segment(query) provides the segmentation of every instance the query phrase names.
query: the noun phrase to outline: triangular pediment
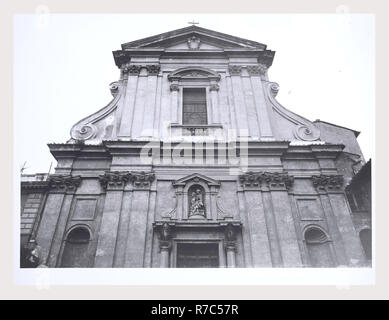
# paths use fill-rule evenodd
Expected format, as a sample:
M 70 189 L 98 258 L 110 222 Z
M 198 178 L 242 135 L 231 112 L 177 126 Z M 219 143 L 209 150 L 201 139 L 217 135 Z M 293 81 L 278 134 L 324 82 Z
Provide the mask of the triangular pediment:
M 190 182 L 197 182 L 201 181 L 205 183 L 209 186 L 213 185 L 214 186 L 219 186 L 220 184 L 219 182 L 213 179 L 203 175 L 201 174 L 195 173 L 193 174 L 192 174 L 177 180 L 172 184 L 177 185 L 185 185 Z
M 194 49 L 205 50 L 213 50 L 229 48 L 240 49 L 259 49 L 264 50 L 266 49 L 266 45 L 253 41 L 207 29 L 195 26 L 191 26 L 185 28 L 179 29 L 134 41 L 122 44 L 122 49 L 149 48 L 158 48 L 182 50 Z

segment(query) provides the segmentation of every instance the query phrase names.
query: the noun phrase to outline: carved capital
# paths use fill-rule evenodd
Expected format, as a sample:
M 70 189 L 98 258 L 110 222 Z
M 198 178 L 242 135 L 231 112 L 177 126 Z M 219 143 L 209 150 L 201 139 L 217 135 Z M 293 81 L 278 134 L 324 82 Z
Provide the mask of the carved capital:
M 141 65 L 134 65 L 128 64 L 123 67 L 123 72 L 124 74 L 135 75 L 139 75 L 140 71 L 142 67 Z
M 326 175 L 322 174 L 318 176 L 312 176 L 312 181 L 315 188 L 319 191 L 342 191 L 342 187 L 344 183 L 344 179 L 342 175 Z
M 249 74 L 253 76 L 258 76 L 266 74 L 267 68 L 265 65 L 261 64 L 257 65 L 255 65 L 247 66 L 247 70 Z
M 242 66 L 238 65 L 230 65 L 229 67 L 229 71 L 230 75 L 240 75 L 242 70 Z
M 147 65 L 145 66 L 147 70 L 149 75 L 158 75 L 158 74 L 160 70 L 160 66 L 159 64 L 156 64 L 152 65 Z
M 217 84 L 211 84 L 209 88 L 210 91 L 219 91 L 219 85 Z
M 239 180 L 242 187 L 254 188 L 258 188 L 265 187 L 272 189 L 288 189 L 292 186 L 294 181 L 294 177 L 287 175 L 289 174 L 274 172 L 276 173 L 266 172 L 249 172 L 239 176 Z
M 155 180 L 155 174 L 152 172 L 147 173 L 143 171 L 139 172 L 131 172 L 130 176 L 130 180 L 134 188 L 148 188 L 150 187 L 152 182 Z
M 171 84 L 170 87 L 170 91 L 179 91 L 179 85 L 177 84 Z
M 104 174 L 99 176 L 99 180 L 101 184 L 104 189 L 122 189 L 126 185 L 130 178 L 130 176 L 129 172 L 110 171 L 106 171 Z
M 62 175 L 52 174 L 54 175 L 50 175 L 48 179 L 49 183 L 49 188 L 50 188 L 55 191 L 60 192 L 75 192 L 78 186 L 80 185 L 81 181 L 81 176 Z

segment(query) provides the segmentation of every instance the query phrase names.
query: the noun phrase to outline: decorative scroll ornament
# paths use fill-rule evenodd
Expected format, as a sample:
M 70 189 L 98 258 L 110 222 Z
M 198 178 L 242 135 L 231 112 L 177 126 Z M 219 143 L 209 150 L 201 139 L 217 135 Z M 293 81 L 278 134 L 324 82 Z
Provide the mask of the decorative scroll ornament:
M 143 172 L 138 172 L 116 171 L 105 171 L 104 175 L 100 175 L 99 178 L 101 184 L 105 189 L 110 188 L 123 188 L 128 182 L 132 183 L 133 187 L 138 188 L 145 188 L 150 186 L 152 182 L 155 178 L 155 174 L 153 172 L 147 173 Z
M 222 206 L 221 202 L 221 198 L 218 194 L 216 200 L 217 214 L 217 218 L 220 219 L 224 219 L 233 218 L 233 215 L 231 213 L 227 212 L 227 210 Z
M 99 176 L 99 180 L 104 189 L 113 188 L 123 188 L 129 180 L 130 178 L 130 173 L 128 172 L 110 171 L 106 171 L 104 174 Z
M 143 171 L 141 172 L 132 172 L 130 175 L 130 180 L 133 186 L 137 188 L 146 188 L 151 186 L 151 184 L 155 179 L 155 175 L 153 172 L 147 173 Z
M 280 188 L 284 188 L 288 189 L 292 186 L 294 181 L 294 177 L 287 175 L 289 174 L 274 172 L 276 173 L 264 172 L 247 172 L 247 173 L 239 176 L 239 181 L 242 187 L 259 187 Z
M 139 74 L 142 67 L 141 65 L 127 64 L 123 67 L 123 72 L 124 74 L 137 75 Z
M 217 84 L 211 84 L 209 88 L 210 91 L 219 91 L 219 85 Z
M 201 41 L 198 37 L 194 36 L 193 36 L 187 40 L 187 44 L 189 49 L 192 50 L 198 50 L 200 49 Z
M 231 65 L 228 67 L 230 75 L 240 75 L 242 70 L 242 66 L 236 65 Z
M 158 75 L 158 74 L 160 70 L 160 65 L 156 64 L 154 65 L 147 65 L 145 66 L 147 70 L 149 75 Z
M 179 85 L 177 84 L 171 84 L 170 87 L 170 91 L 179 91 Z
M 48 179 L 49 183 L 49 188 L 59 191 L 75 191 L 80 184 L 81 182 L 81 176 L 62 175 L 55 174 L 51 175 L 50 175 Z
M 111 83 L 109 87 L 112 95 L 114 97 L 116 97 L 117 93 L 118 95 L 119 89 L 119 84 L 118 82 L 114 82 L 112 83 Z
M 250 75 L 255 76 L 265 75 L 267 71 L 267 69 L 266 65 L 262 64 L 257 64 L 259 65 L 251 65 L 247 66 L 247 70 Z
M 320 174 L 322 175 L 318 175 L 312 176 L 312 181 L 315 188 L 316 188 L 320 191 L 333 191 L 331 190 L 337 191 L 341 190 L 342 187 L 344 183 L 344 177 L 341 175 L 328 175 Z
M 96 125 L 95 124 L 104 119 L 108 118 L 108 116 L 116 110 L 118 101 L 119 101 L 121 94 L 121 82 L 112 82 L 109 87 L 114 99 L 106 106 L 95 113 L 81 120 L 73 126 L 70 132 L 71 138 L 77 141 L 84 141 L 89 140 L 98 139 L 100 134 L 101 139 L 104 134 L 104 128 L 99 130 L 102 131 L 99 133 Z M 107 126 L 108 124 L 104 125 Z
M 163 241 L 169 241 L 171 239 L 172 235 L 172 229 L 168 223 L 163 223 L 163 224 L 160 229 L 160 240 Z
M 267 95 L 269 100 L 272 105 L 274 110 L 284 118 L 290 121 L 296 125 L 293 133 L 296 139 L 306 141 L 315 141 L 320 139 L 320 131 L 313 123 L 306 119 L 293 113 L 285 108 L 277 102 L 275 98 L 279 90 L 279 84 L 272 82 L 268 82 L 267 86 L 268 90 L 268 94 Z

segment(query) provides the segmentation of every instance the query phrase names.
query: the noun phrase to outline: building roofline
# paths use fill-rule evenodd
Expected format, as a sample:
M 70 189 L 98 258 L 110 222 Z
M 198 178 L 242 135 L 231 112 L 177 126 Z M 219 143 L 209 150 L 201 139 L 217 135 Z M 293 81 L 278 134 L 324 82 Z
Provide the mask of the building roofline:
M 229 41 L 239 42 L 244 43 L 242 44 L 253 46 L 264 50 L 268 47 L 266 45 L 255 41 L 239 37 L 200 27 L 196 26 L 190 26 L 162 33 L 152 36 L 124 43 L 121 46 L 123 50 L 132 47 L 136 47 L 143 44 L 147 46 L 147 43 L 151 43 L 157 41 L 161 41 L 166 39 L 172 37 L 191 32 L 197 32 L 201 33 L 201 32 L 218 37 L 224 38 L 226 41 L 231 40 Z
M 318 119 L 316 119 L 316 120 L 312 122 L 317 123 L 322 123 L 330 125 L 344 129 L 348 130 L 353 131 L 353 132 L 356 138 L 357 137 L 358 137 L 361 132 L 347 127 L 342 126 L 329 122 Z

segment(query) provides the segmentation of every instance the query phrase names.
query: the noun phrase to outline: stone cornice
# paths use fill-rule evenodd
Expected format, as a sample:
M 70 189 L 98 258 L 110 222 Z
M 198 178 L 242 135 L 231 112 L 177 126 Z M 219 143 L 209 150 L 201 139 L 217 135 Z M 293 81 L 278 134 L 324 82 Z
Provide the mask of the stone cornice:
M 21 184 L 21 191 L 24 192 L 32 192 L 30 191 L 39 192 L 44 192 L 48 191 L 49 187 L 49 182 L 47 181 L 22 181 Z
M 274 172 L 253 172 L 251 171 L 246 173 L 239 176 L 239 180 L 240 184 L 243 188 L 249 188 L 261 189 L 263 188 L 287 190 L 292 186 L 294 181 L 294 177 L 290 176 L 286 173 Z
M 343 175 L 328 175 L 323 174 L 319 175 L 316 175 L 312 176 L 312 182 L 317 191 L 323 191 L 327 192 L 332 191 L 343 191 L 342 188 L 344 183 L 344 179 Z
M 54 175 L 50 175 L 48 179 L 49 187 L 51 191 L 58 192 L 75 192 L 81 182 L 81 176 L 62 175 L 56 174 L 52 174 Z

